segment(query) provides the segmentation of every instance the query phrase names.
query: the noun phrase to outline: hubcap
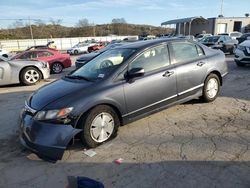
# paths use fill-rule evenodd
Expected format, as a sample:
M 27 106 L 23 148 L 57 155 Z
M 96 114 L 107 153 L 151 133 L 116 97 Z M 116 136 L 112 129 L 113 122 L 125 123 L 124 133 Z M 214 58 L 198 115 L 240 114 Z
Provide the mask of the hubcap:
M 62 65 L 58 63 L 57 63 L 53 65 L 53 71 L 56 73 L 58 73 L 62 71 Z
M 108 113 L 104 112 L 95 117 L 95 118 L 92 122 L 90 129 L 91 138 L 95 141 L 99 143 L 103 142 L 109 139 L 109 138 L 112 134 L 114 129 L 114 120 L 112 116 Z
M 26 81 L 30 83 L 36 83 L 39 79 L 39 73 L 35 70 L 30 70 L 26 72 L 24 76 Z
M 207 96 L 212 99 L 213 98 L 217 95 L 219 86 L 218 87 L 218 83 L 217 79 L 213 78 L 212 78 L 208 81 L 206 91 L 207 92 Z

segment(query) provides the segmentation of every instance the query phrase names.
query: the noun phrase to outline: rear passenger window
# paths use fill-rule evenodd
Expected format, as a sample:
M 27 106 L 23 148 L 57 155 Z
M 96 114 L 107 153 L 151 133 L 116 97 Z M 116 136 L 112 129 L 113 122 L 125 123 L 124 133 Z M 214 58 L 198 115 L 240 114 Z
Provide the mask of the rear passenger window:
M 169 57 L 168 49 L 167 45 L 160 45 L 162 46 L 155 47 L 145 51 L 130 64 L 129 67 L 130 71 L 133 68 L 144 68 L 145 73 L 153 71 L 158 69 L 169 65 L 170 64 Z
M 204 54 L 203 50 L 198 46 L 195 45 L 195 44 L 187 42 L 175 42 L 177 43 L 172 43 L 172 47 L 175 59 L 175 62 L 173 63 L 180 63 L 190 61 L 197 59 Z

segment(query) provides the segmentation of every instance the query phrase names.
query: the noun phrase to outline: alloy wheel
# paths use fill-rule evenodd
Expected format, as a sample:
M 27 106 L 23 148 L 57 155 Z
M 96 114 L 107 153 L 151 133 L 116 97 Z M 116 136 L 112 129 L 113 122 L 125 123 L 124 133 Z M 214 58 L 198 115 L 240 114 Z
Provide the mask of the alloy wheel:
M 36 83 L 40 78 L 40 77 L 39 73 L 35 70 L 29 70 L 25 73 L 24 77 L 27 82 L 33 84 L 31 83 Z

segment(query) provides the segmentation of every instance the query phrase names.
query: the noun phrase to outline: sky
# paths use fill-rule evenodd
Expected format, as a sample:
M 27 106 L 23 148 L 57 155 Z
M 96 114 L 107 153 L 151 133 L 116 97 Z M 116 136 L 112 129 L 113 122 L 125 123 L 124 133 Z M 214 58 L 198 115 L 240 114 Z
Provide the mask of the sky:
M 206 18 L 211 17 L 215 17 L 220 14 L 221 0 L 66 0 L 1 0 L 0 7 L 1 12 L 0 17 L 0 28 L 7 28 L 15 21 L 11 20 L 3 20 L 6 19 L 28 19 L 29 17 L 32 19 L 40 19 L 46 23 L 47 23 L 52 19 L 56 20 L 58 19 L 62 19 L 62 25 L 69 26 L 74 26 L 81 19 L 86 18 L 90 21 L 88 22 L 97 24 L 110 23 L 113 18 L 125 18 L 127 23 L 140 24 L 145 24 L 159 26 L 162 22 L 173 19 L 197 16 L 202 16 Z M 224 0 L 223 7 L 223 15 L 227 17 L 239 17 L 244 16 L 245 13 L 250 13 L 250 0 Z

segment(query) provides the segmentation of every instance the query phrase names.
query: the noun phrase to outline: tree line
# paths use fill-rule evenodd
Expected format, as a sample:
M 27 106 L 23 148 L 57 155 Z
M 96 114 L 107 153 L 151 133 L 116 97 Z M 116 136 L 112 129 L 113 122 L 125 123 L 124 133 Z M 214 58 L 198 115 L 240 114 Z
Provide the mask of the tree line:
M 172 31 L 171 29 L 147 25 L 130 24 L 126 22 L 125 18 L 116 18 L 112 19 L 111 23 L 107 24 L 101 24 L 97 25 L 88 21 L 89 20 L 85 18 L 78 21 L 74 27 L 67 27 L 62 25 L 62 20 L 50 20 L 50 23 L 46 24 L 40 20 L 36 20 L 36 22 L 30 25 L 26 23 L 26 24 L 22 23 L 21 21 L 17 21 L 11 25 L 8 29 L 0 29 L 0 39 L 30 39 L 32 34 L 34 39 L 51 38 L 77 37 L 87 37 L 115 35 L 156 35 L 160 34 L 171 33 Z

